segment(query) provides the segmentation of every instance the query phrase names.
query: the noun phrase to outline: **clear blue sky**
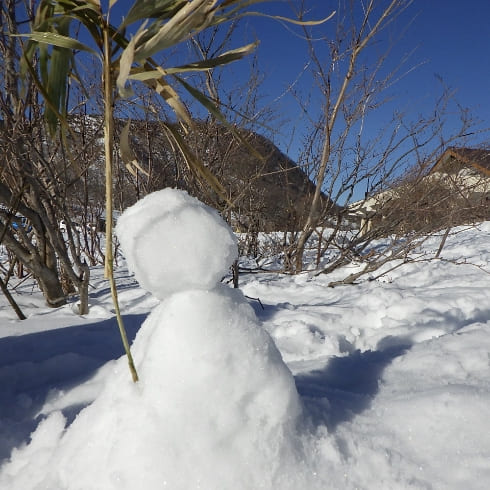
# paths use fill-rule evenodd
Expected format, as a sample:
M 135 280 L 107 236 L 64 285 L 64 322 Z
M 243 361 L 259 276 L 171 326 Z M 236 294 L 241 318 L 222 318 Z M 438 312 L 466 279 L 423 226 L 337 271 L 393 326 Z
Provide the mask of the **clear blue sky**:
M 456 92 L 455 98 L 462 106 L 472 109 L 477 117 L 490 126 L 490 0 L 414 0 L 393 27 L 380 34 L 378 48 L 381 53 L 391 40 L 406 31 L 394 49 L 386 65 L 393 66 L 407 53 L 415 50 L 405 65 L 405 70 L 414 69 L 390 89 L 390 95 L 396 98 L 400 108 L 423 112 L 428 109 L 441 91 L 441 81 Z M 233 44 L 234 48 L 258 37 L 260 44 L 257 52 L 260 69 L 265 77 L 261 91 L 267 103 L 281 96 L 286 88 L 298 77 L 308 60 L 306 44 L 301 38 L 301 29 L 294 27 L 287 28 L 275 21 L 258 17 L 248 17 L 243 21 L 242 29 Z M 300 4 L 299 0 L 272 0 L 252 6 L 253 10 L 270 13 L 291 16 L 291 4 L 296 7 Z M 337 8 L 338 0 L 305 0 L 308 11 L 307 17 L 313 19 L 325 17 Z M 276 108 L 280 117 L 291 120 L 291 125 L 283 125 L 284 130 L 298 121 L 299 109 L 292 98 L 282 97 Z M 234 63 L 230 75 L 231 82 L 247 74 L 247 60 Z M 315 36 L 328 38 L 332 36 L 335 22 L 331 21 L 314 29 Z M 295 87 L 306 97 L 311 87 L 311 79 L 304 74 Z M 134 2 L 130 0 L 117 0 L 116 11 L 124 12 Z M 313 107 L 319 107 L 321 100 L 320 96 L 312 99 Z M 360 7 L 369 0 L 353 0 Z M 380 0 L 381 4 L 387 5 L 389 0 Z M 390 116 L 387 109 L 385 116 Z
M 435 100 L 442 92 L 442 83 L 455 91 L 454 99 L 463 107 L 470 109 L 475 117 L 481 120 L 480 127 L 490 126 L 490 0 L 414 0 L 390 28 L 381 33 L 371 54 L 373 61 L 394 39 L 398 39 L 387 61 L 387 69 L 396 66 L 407 53 L 413 52 L 400 72 L 409 72 L 388 90 L 392 102 L 376 113 L 369 123 L 372 132 L 388 123 L 394 110 L 408 112 L 412 120 L 433 110 Z M 257 52 L 259 68 L 265 78 L 259 91 L 264 105 L 273 103 L 272 109 L 277 113 L 277 129 L 281 133 L 274 139 L 278 146 L 295 160 L 301 149 L 300 133 L 306 122 L 296 100 L 283 92 L 298 78 L 295 88 L 305 100 L 309 98 L 311 112 L 320 110 L 322 99 L 318 91 L 311 92 L 312 80 L 307 73 L 299 76 L 309 59 L 306 43 L 301 37 L 301 29 L 293 26 L 287 27 L 276 21 L 253 16 L 245 18 L 230 47 L 237 47 L 256 39 L 261 40 Z M 338 7 L 338 0 L 304 0 L 308 10 L 307 18 L 316 19 L 325 17 Z M 291 17 L 291 5 L 300 6 L 300 0 L 276 0 L 257 4 L 252 9 Z M 231 65 L 225 79 L 227 84 L 242 83 L 247 80 L 249 60 L 242 60 Z M 314 29 L 314 36 L 324 40 L 318 41 L 319 53 L 334 33 L 336 20 L 334 19 Z M 118 0 L 115 8 L 123 13 L 134 1 Z M 487 141 L 489 134 L 482 134 L 468 141 L 470 145 Z M 456 127 L 460 116 L 455 112 L 449 119 L 449 127 Z M 353 0 L 356 7 L 360 8 L 369 0 Z M 381 5 L 389 4 L 389 0 L 380 0 Z
M 480 117 L 490 124 L 490 2 L 486 0 L 468 0 L 464 2 L 459 0 L 444 0 L 423 1 L 419 0 L 414 3 L 413 9 L 418 14 L 404 41 L 406 47 L 415 42 L 419 47 L 418 52 L 421 59 L 428 61 L 410 77 L 411 83 L 405 87 L 404 95 L 408 97 L 413 93 L 423 95 L 432 88 L 431 78 L 438 73 L 450 87 L 457 89 L 457 98 L 463 105 L 474 109 Z
M 391 36 L 396 36 L 406 30 L 403 36 L 397 43 L 388 62 L 388 66 L 394 66 L 406 54 L 414 50 L 403 71 L 415 68 L 390 89 L 390 95 L 394 96 L 397 104 L 402 110 L 411 109 L 414 115 L 431 109 L 434 101 L 442 91 L 441 81 L 455 91 L 455 100 L 464 107 L 471 109 L 474 115 L 482 121 L 482 126 L 490 125 L 490 0 L 415 0 L 396 22 L 396 27 L 381 33 L 379 50 L 389 43 Z M 302 41 L 280 25 L 270 21 L 252 18 L 248 21 L 250 32 L 254 27 L 261 42 L 258 53 L 260 66 L 265 72 L 266 78 L 263 89 L 272 98 L 277 97 L 286 86 L 298 76 L 308 57 Z M 323 0 L 322 2 L 312 0 L 306 3 L 311 7 L 310 17 L 319 18 L 335 8 L 336 1 Z M 282 100 L 283 109 L 296 121 L 294 105 L 288 98 Z M 328 33 L 331 27 L 328 23 L 314 31 L 319 37 L 324 33 Z M 305 91 L 310 87 L 307 77 L 303 77 Z M 481 135 L 475 140 L 482 141 L 489 135 Z M 384 114 L 387 119 L 390 115 L 388 109 Z M 283 5 L 283 11 L 288 12 L 287 6 Z

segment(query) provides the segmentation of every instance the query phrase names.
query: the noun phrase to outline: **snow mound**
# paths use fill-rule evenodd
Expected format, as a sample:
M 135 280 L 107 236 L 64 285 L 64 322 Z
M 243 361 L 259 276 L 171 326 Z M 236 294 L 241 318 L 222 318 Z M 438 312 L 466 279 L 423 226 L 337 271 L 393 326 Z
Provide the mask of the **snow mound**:
M 350 469 L 352 480 L 364 481 L 365 488 L 427 488 L 455 490 L 465 488 L 486 490 L 490 481 L 490 440 L 484 434 L 490 415 L 490 400 L 488 388 L 490 337 L 488 333 L 490 322 L 485 323 L 474 323 L 455 332 L 416 344 L 402 356 L 397 357 L 385 370 L 380 385 L 380 391 L 370 408 L 350 423 L 341 427 L 337 434 L 345 440 L 347 452 L 358 454 Z M 379 484 L 379 476 L 369 469 L 375 461 L 385 480 L 385 486 Z M 374 419 L 382 422 L 382 426 L 373 423 Z
M 237 256 L 236 239 L 230 229 L 217 212 L 186 193 L 175 189 L 165 189 L 147 196 L 125 211 L 118 220 L 116 231 L 129 267 L 142 287 L 161 299 L 174 292 L 192 289 L 209 289 L 219 282 Z
M 316 479 L 311 456 L 306 455 L 308 446 L 306 432 L 302 432 L 302 408 L 293 377 L 268 333 L 262 327 L 241 292 L 218 283 L 219 278 L 235 255 L 235 244 L 230 230 L 214 212 L 183 192 L 163 191 L 151 195 L 125 212 L 120 219 L 118 231 L 128 262 L 143 285 L 163 299 L 144 322 L 133 344 L 133 353 L 141 381 L 136 384 L 131 382 L 125 358 L 119 358 L 96 400 L 81 412 L 67 429 L 61 411 L 54 411 L 37 428 L 29 445 L 13 451 L 11 461 L 4 466 L 0 484 L 11 490 L 49 489 L 64 490 L 127 490 L 135 488 L 185 490 L 234 490 L 324 488 Z

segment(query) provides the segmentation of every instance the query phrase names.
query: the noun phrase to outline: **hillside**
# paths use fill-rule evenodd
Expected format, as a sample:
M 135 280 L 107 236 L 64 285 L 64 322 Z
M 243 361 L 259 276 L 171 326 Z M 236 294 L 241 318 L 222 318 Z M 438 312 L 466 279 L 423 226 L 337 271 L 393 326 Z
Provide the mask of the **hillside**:
M 129 141 L 131 149 L 141 167 L 148 172 L 148 177 L 139 171 L 136 177 L 130 174 L 119 160 L 116 175 L 116 207 L 122 210 L 150 192 L 167 187 L 185 189 L 192 195 L 221 211 L 234 228 L 242 231 L 249 230 L 269 231 L 298 229 L 303 221 L 314 191 L 314 185 L 303 170 L 277 148 L 268 138 L 249 130 L 241 129 L 232 130 L 214 122 L 204 121 L 196 122 L 195 130 L 187 134 L 179 132 L 189 147 L 220 181 L 234 207 L 230 208 L 208 185 L 203 183 L 190 169 L 177 150 L 169 141 L 164 125 L 158 121 L 135 120 L 131 122 Z M 91 123 L 79 120 L 74 124 L 83 141 L 91 141 L 95 144 L 89 148 L 93 155 L 87 157 L 95 162 L 100 161 L 102 150 L 102 134 L 98 118 L 90 117 Z M 328 214 L 335 210 L 335 206 L 323 195 L 322 214 Z M 92 189 L 96 188 L 103 180 L 100 174 L 92 178 Z M 116 120 L 116 132 L 120 133 L 126 121 Z M 91 171 L 97 174 L 101 171 L 99 162 Z M 88 137 L 81 133 L 92 133 Z

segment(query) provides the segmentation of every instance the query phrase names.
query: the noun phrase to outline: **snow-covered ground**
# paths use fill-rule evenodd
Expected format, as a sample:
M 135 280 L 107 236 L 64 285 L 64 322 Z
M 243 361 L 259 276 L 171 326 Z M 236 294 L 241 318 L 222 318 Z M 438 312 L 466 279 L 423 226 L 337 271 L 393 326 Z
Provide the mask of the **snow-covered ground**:
M 157 257 L 136 266 L 160 299 L 141 289 L 122 261 L 117 270 L 120 302 L 141 380 L 134 386 L 122 352 L 109 291 L 100 267 L 92 269 L 89 315 L 82 318 L 73 313 L 71 305 L 55 310 L 45 308 L 40 294 L 26 282 L 18 288 L 16 298 L 29 319 L 19 322 L 2 296 L 0 302 L 0 488 L 8 490 L 123 489 L 293 489 L 490 489 L 490 221 L 449 237 L 441 259 L 408 264 L 379 279 L 345 287 L 327 288 L 332 276 L 260 274 L 241 275 L 240 288 L 252 300 L 213 282 L 224 264 L 215 264 L 212 251 L 227 240 L 223 227 L 206 215 L 206 209 L 186 201 L 179 219 L 179 239 L 171 252 L 168 245 L 156 245 L 163 235 L 144 236 L 145 257 L 173 254 L 166 268 L 179 264 L 167 279 L 151 275 L 160 268 Z M 204 260 L 185 265 L 198 239 L 205 244 Z M 426 252 L 435 253 L 441 238 L 433 237 L 423 245 Z M 152 221 L 170 227 L 169 218 L 151 215 Z M 196 225 L 210 218 L 211 235 Z M 217 255 L 227 260 L 231 257 L 226 244 Z M 198 276 L 206 269 L 214 271 L 201 283 Z M 335 279 L 352 271 L 353 265 L 336 274 Z M 175 235 L 164 233 L 166 242 Z

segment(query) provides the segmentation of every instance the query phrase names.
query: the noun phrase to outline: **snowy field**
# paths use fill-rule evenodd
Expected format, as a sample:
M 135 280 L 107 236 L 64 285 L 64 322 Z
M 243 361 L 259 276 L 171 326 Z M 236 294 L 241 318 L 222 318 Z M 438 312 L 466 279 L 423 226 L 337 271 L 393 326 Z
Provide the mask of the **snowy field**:
M 146 224 L 137 213 L 117 226 L 128 263 L 149 292 L 141 288 L 122 260 L 117 269 L 120 302 L 141 382 L 132 384 L 120 343 L 108 286 L 99 267 L 91 270 L 90 313 L 82 318 L 73 313 L 73 304 L 54 310 L 45 307 L 41 296 L 27 281 L 18 288 L 16 298 L 29 319 L 19 322 L 2 296 L 0 302 L 0 490 L 203 489 L 207 490 L 412 489 L 489 489 L 490 481 L 490 222 L 450 235 L 440 260 L 413 262 L 379 279 L 351 286 L 328 288 L 326 284 L 353 271 L 355 264 L 330 276 L 262 274 L 240 276 L 241 290 L 249 299 L 217 282 L 233 256 L 234 240 L 212 212 L 190 200 L 172 194 L 163 198 L 174 214 L 165 216 L 148 201 L 140 210 L 155 226 L 138 242 Z M 441 237 L 425 242 L 425 252 L 435 254 Z M 161 237 L 176 237 L 169 246 Z

